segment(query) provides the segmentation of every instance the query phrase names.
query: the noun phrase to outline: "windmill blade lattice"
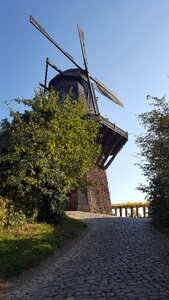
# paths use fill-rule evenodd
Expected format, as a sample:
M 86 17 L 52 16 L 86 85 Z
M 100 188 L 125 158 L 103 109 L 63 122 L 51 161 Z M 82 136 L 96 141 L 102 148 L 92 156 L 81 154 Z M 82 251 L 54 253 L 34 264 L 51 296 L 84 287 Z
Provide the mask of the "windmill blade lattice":
M 95 79 L 91 77 L 91 78 L 95 83 L 95 87 L 94 87 L 95 89 L 106 97 L 108 98 L 117 104 L 123 107 L 124 107 L 122 100 L 113 92 L 102 83 L 102 82 L 95 78 Z
M 86 53 L 84 39 L 84 33 L 80 28 L 77 24 L 77 26 L 80 42 L 82 53 L 85 69 L 86 76 L 88 81 L 89 89 L 91 96 L 91 98 L 94 110 L 97 115 L 99 112 L 98 107 L 96 101 L 96 97 L 93 86 L 90 79 L 91 79 L 90 74 L 89 76 L 88 65 Z
M 81 46 L 82 54 L 83 58 L 86 71 L 88 72 L 88 65 L 86 53 L 84 39 L 84 33 L 78 25 L 77 26 L 78 32 Z
M 60 45 L 56 43 L 54 39 L 45 31 L 39 23 L 35 20 L 33 16 L 30 16 L 30 21 L 43 35 L 57 47 L 62 53 L 74 63 L 77 67 L 81 69 L 81 67 L 74 61 L 73 57 L 64 50 Z

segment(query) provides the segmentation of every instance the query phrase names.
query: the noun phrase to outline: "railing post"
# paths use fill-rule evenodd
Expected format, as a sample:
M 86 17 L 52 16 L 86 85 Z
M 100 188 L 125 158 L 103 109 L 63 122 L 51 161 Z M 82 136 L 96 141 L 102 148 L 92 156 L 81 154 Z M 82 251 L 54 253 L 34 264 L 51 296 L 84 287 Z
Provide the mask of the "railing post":
M 139 215 L 138 211 L 138 207 L 136 207 L 136 215 L 137 219 Z
M 146 209 L 147 208 L 143 207 L 143 215 L 145 219 L 146 217 Z
M 127 204 L 124 203 L 124 207 L 120 202 L 119 207 L 117 203 L 117 205 L 112 205 L 112 211 L 114 216 L 123 217 L 127 217 L 129 216 L 133 218 L 133 217 L 137 217 L 138 218 L 139 216 L 144 218 L 148 218 L 149 216 L 149 208 L 148 204 L 143 203 L 138 203 L 134 204 L 137 206 L 132 206 L 132 202 L 131 205 L 131 207 L 130 204 L 125 205 Z M 124 213 L 123 211 L 124 209 Z

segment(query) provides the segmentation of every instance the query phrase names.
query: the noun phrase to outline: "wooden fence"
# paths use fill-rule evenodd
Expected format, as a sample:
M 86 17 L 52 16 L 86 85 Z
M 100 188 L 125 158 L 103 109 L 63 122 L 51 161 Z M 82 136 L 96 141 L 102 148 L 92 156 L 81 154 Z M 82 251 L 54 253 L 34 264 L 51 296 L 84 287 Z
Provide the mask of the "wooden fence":
M 122 217 L 130 217 L 135 218 L 133 217 L 139 218 L 137 217 L 148 218 L 149 216 L 149 203 L 144 202 L 142 203 L 133 203 L 114 204 L 110 205 L 112 206 L 112 212 L 113 216 Z

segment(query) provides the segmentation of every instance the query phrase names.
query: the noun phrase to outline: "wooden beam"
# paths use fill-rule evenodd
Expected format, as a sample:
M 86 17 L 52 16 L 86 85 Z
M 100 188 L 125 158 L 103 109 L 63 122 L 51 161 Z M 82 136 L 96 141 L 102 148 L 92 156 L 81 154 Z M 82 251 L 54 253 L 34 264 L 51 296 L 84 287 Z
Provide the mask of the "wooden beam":
M 105 171 L 110 165 L 113 161 L 118 153 L 121 149 L 125 143 L 127 141 L 125 141 L 120 145 L 122 146 L 118 147 L 114 153 L 111 158 L 107 163 L 107 164 L 102 166 L 102 167 Z M 123 137 L 120 138 L 123 139 Z
M 109 149 L 106 153 L 106 155 L 104 159 L 102 161 L 100 165 L 101 167 L 105 168 L 105 166 L 104 165 L 107 160 L 109 155 L 111 155 L 111 153 L 113 149 L 114 148 L 118 145 L 119 141 L 123 138 L 120 136 L 118 137 L 117 138 L 117 139 L 113 144 L 111 148 L 109 148 Z M 110 163 L 108 162 L 108 166 L 107 165 L 106 163 L 106 167 L 107 166 L 106 169 L 108 167 L 112 161 L 113 161 L 116 155 L 112 154 L 114 155 L 112 157 L 109 161 L 111 161 Z M 116 150 L 115 154 L 116 154 L 120 151 L 118 150 L 118 151 Z M 116 148 L 118 149 L 119 149 L 120 148 Z
M 104 155 L 108 147 L 111 142 L 112 138 L 115 134 L 114 132 L 113 135 L 111 135 L 106 144 L 103 148 L 101 152 L 100 156 L 99 156 L 97 161 L 96 164 L 100 164 L 99 163 L 101 159 Z M 105 133 L 106 136 L 106 132 L 110 131 L 106 128 Z M 103 139 L 104 141 L 104 136 Z

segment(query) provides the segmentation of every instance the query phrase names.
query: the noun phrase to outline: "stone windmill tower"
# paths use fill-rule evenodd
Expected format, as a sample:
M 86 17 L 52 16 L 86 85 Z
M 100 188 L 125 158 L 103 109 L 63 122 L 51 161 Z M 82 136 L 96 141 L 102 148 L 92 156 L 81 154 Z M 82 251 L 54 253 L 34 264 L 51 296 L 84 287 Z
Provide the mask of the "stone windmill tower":
M 86 191 L 82 193 L 79 189 L 70 191 L 69 195 L 70 197 L 70 210 L 78 210 L 96 212 L 111 214 L 111 206 L 106 173 L 105 171 L 110 165 L 116 156 L 128 139 L 128 134 L 114 124 L 102 117 L 99 112 L 95 91 L 96 90 L 98 91 L 110 100 L 123 107 L 123 104 L 119 97 L 117 96 L 100 81 L 89 74 L 88 66 L 85 48 L 83 31 L 78 26 L 78 30 L 82 53 L 84 64 L 84 69 L 75 62 L 71 55 L 70 55 L 53 40 L 50 36 L 38 23 L 31 15 L 30 18 L 30 22 L 51 42 L 74 64 L 76 68 L 62 71 L 47 58 L 46 60 L 45 83 L 40 85 L 44 88 L 44 92 L 53 88 L 59 92 L 59 100 L 62 102 L 71 89 L 73 95 L 73 99 L 85 99 L 92 115 L 98 115 L 101 124 L 102 142 L 102 150 L 96 164 L 96 168 L 87 176 L 92 185 L 86 187 Z M 47 82 L 48 68 L 49 66 L 56 70 L 58 74 L 51 80 L 47 87 Z

